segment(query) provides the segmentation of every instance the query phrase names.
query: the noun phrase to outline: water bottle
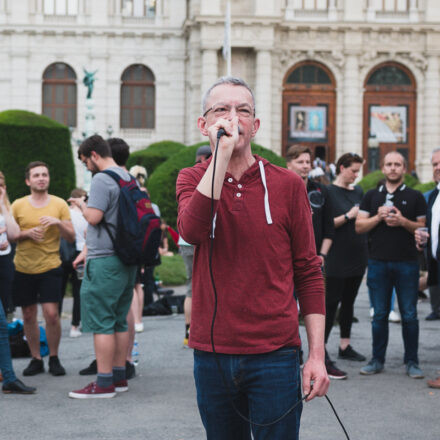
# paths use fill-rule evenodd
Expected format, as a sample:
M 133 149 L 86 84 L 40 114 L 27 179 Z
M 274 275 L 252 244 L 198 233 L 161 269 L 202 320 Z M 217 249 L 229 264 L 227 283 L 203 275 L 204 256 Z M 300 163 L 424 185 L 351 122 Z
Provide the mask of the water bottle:
M 139 362 L 139 346 L 138 342 L 135 337 L 132 352 L 132 361 L 135 366 L 137 366 Z

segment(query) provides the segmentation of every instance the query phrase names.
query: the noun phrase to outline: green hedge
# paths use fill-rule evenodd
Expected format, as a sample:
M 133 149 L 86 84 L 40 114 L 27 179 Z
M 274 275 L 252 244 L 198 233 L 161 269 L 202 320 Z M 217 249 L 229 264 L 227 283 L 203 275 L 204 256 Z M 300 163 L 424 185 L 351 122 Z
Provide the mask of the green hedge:
M 131 154 L 127 162 L 127 167 L 128 169 L 135 165 L 141 165 L 145 167 L 149 176 L 151 176 L 155 169 L 161 164 L 175 154 L 176 154 L 186 147 L 184 144 L 172 141 L 164 141 L 153 143 L 144 149 Z
M 202 142 L 186 148 L 173 156 L 159 166 L 151 176 L 148 182 L 148 188 L 153 202 L 158 204 L 161 211 L 161 215 L 171 227 L 176 227 L 177 215 L 177 204 L 175 192 L 175 185 L 179 171 L 183 168 L 194 166 L 196 150 L 202 145 L 207 144 L 207 142 Z M 274 164 L 285 167 L 285 159 L 278 156 L 270 150 L 256 144 L 252 144 L 252 149 L 253 153 L 265 158 Z
M 436 187 L 436 183 L 434 182 L 430 182 L 426 183 L 420 183 L 414 186 L 414 189 L 420 191 L 422 194 L 432 190 Z
M 378 170 L 364 176 L 359 183 L 365 194 L 369 190 L 377 187 L 380 181 L 385 177 L 383 173 L 379 170 Z M 416 179 L 416 178 L 409 174 L 405 174 L 404 183 L 409 187 L 414 188 L 421 183 Z
M 0 113 L 0 170 L 5 174 L 10 200 L 29 194 L 29 189 L 25 183 L 24 174 L 27 164 L 32 161 L 45 161 L 49 167 L 51 180 L 49 189 L 50 193 L 67 199 L 71 191 L 75 186 L 75 174 L 69 128 L 45 116 L 21 110 L 9 110 Z
M 186 283 L 187 279 L 186 269 L 182 257 L 178 254 L 172 256 L 161 256 L 161 265 L 155 267 L 154 274 L 162 281 L 164 286 L 174 286 L 181 285 Z

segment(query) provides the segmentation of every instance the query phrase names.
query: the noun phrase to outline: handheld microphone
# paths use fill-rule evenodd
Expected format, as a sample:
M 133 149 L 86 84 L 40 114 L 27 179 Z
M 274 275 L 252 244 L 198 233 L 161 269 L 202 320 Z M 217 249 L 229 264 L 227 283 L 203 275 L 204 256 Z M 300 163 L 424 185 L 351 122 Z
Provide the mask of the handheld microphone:
M 220 128 L 217 133 L 217 139 L 219 139 L 222 137 L 220 136 L 226 135 L 226 131 L 222 128 Z

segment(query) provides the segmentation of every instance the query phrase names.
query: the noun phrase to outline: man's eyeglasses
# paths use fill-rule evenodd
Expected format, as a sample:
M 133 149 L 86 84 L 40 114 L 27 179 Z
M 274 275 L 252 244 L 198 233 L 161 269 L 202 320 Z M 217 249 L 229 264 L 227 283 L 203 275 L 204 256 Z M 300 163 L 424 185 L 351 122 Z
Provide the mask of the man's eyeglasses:
M 214 116 L 220 118 L 228 116 L 231 112 L 233 107 L 238 117 L 243 118 L 249 118 L 255 115 L 255 111 L 250 106 L 246 104 L 242 104 L 237 106 L 233 106 L 226 104 L 218 103 L 220 104 L 215 104 L 207 110 L 205 112 L 203 115 L 204 118 L 211 111 L 214 115 Z

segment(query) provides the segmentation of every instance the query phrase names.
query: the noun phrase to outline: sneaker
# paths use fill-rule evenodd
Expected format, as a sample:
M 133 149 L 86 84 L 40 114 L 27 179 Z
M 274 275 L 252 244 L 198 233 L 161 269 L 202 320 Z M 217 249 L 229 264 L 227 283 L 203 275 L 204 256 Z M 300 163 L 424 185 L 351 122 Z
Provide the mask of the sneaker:
M 374 316 L 374 308 L 371 307 L 369 310 L 369 314 L 370 318 L 373 318 Z
M 58 356 L 51 356 L 49 359 L 49 372 L 54 376 L 62 376 L 66 374 L 66 372 L 64 368 L 61 364 L 59 360 Z
M 367 365 L 361 368 L 360 373 L 360 374 L 365 375 L 371 375 L 379 373 L 383 371 L 384 365 L 376 359 L 372 359 Z
M 436 312 L 432 312 L 427 316 L 426 316 L 425 320 L 429 321 L 438 320 L 440 319 L 440 314 L 439 316 Z
M 114 383 L 115 392 L 124 392 L 128 391 L 128 384 L 127 380 L 121 380 L 121 381 Z
M 73 327 L 73 325 L 70 331 L 69 336 L 71 338 L 77 338 L 81 336 L 82 334 L 78 327 Z
M 129 380 L 135 377 L 136 373 L 135 366 L 134 364 L 128 361 L 126 361 L 126 379 Z
M 389 322 L 395 323 L 399 323 L 401 322 L 401 318 L 398 312 L 392 310 L 389 315 L 389 319 L 388 317 Z
M 141 323 L 137 323 L 133 324 L 135 325 L 135 331 L 136 333 L 140 333 L 144 331 L 144 325 L 141 321 Z
M 27 386 L 22 382 L 18 379 L 15 380 L 15 381 L 7 383 L 2 386 L 2 392 L 6 394 L 34 394 L 36 390 L 36 388 Z
M 44 363 L 42 359 L 40 359 L 32 358 L 29 364 L 23 371 L 23 376 L 33 376 L 44 372 Z
M 68 393 L 70 398 L 82 399 L 99 398 L 111 398 L 116 395 L 115 386 L 113 385 L 104 388 L 98 387 L 97 382 L 92 382 L 82 389 L 76 390 Z
M 362 355 L 356 351 L 350 346 L 352 345 L 348 345 L 343 351 L 339 346 L 338 358 L 341 359 L 356 361 L 362 362 L 366 360 L 366 357 Z
M 89 366 L 79 371 L 79 374 L 82 375 L 96 375 L 97 373 L 97 365 L 96 360 L 97 359 L 93 360 Z
M 325 364 L 328 376 L 331 379 L 339 380 L 343 380 L 347 378 L 347 373 L 337 368 L 335 364 L 330 360 L 326 360 Z
M 420 379 L 424 378 L 424 374 L 423 372 L 415 362 L 411 361 L 409 361 L 406 365 L 407 375 L 412 378 L 416 379 Z

